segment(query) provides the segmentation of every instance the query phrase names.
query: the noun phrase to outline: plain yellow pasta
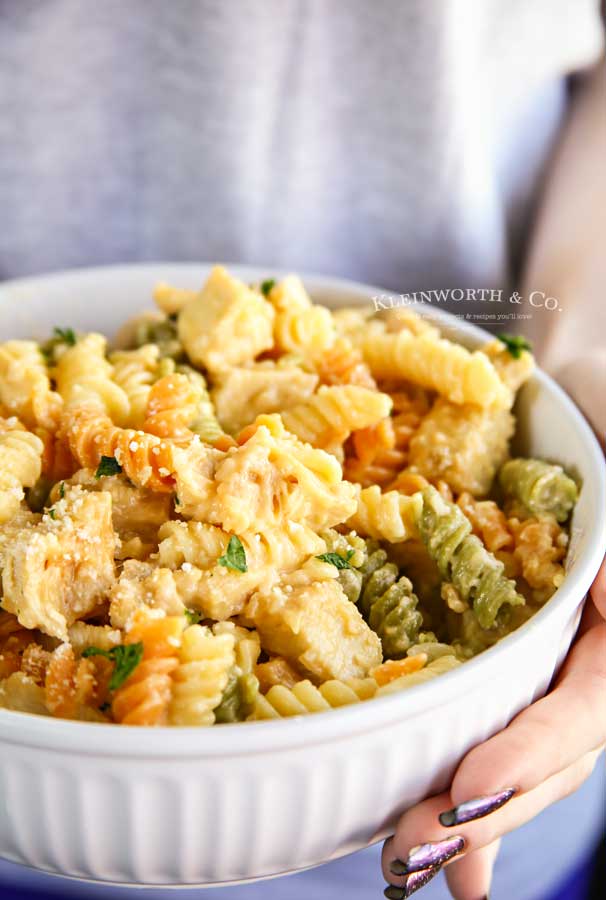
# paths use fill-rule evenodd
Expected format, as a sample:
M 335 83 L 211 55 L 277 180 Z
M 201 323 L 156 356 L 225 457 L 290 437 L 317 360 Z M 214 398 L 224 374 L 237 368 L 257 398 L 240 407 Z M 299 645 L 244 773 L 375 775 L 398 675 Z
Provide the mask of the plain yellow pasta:
M 28 428 L 40 427 L 51 430 L 56 427 L 63 403 L 62 398 L 52 389 L 46 362 L 38 344 L 33 341 L 13 340 L 0 344 L 0 403 L 9 414 L 17 416 Z
M 422 504 L 419 493 L 407 496 L 394 490 L 383 493 L 377 485 L 360 490 L 358 495 L 357 510 L 347 521 L 348 526 L 363 536 L 395 543 L 405 541 L 418 536 L 416 523 Z
M 196 291 L 176 287 L 160 281 L 155 287 L 153 293 L 153 299 L 160 310 L 164 313 L 169 316 L 177 314 L 189 303 L 196 298 Z
M 156 344 L 146 344 L 141 347 L 133 350 L 123 350 L 113 352 L 108 359 L 113 366 L 113 380 L 124 391 L 129 403 L 129 409 L 128 414 L 123 424 L 131 428 L 140 428 L 144 422 L 150 390 L 157 376 L 159 357 L 159 350 Z
M 215 720 L 213 711 L 220 704 L 223 693 L 227 685 L 230 671 L 235 664 L 235 638 L 231 633 L 213 634 L 210 629 L 196 624 L 187 628 L 183 634 L 179 654 L 179 665 L 173 674 L 172 696 L 169 711 L 170 722 L 174 725 L 201 726 L 211 726 Z
M 268 298 L 275 308 L 274 337 L 276 349 L 283 353 L 303 353 L 309 358 L 315 358 L 321 355 L 323 351 L 334 343 L 336 336 L 336 331 L 330 311 L 323 307 L 312 303 L 300 279 L 295 274 L 287 277 L 272 288 Z
M 114 422 L 121 425 L 128 421 L 130 406 L 129 399 L 124 389 L 113 380 L 113 367 L 106 358 L 107 340 L 102 334 L 90 333 L 79 338 L 75 344 L 64 350 L 57 363 L 55 370 L 55 377 L 58 391 L 68 407 L 87 405 L 94 406 L 111 417 Z
M 254 711 L 250 718 L 259 720 L 283 718 L 320 712 L 370 699 L 376 694 L 377 684 L 372 677 L 345 682 L 333 679 L 322 683 L 318 688 L 308 680 L 300 681 L 291 688 L 281 685 L 276 685 L 270 688 L 266 695 L 259 694 L 256 699 Z
M 429 681 L 435 677 L 453 670 L 461 664 L 459 659 L 453 654 L 442 655 L 430 662 L 423 668 L 418 671 L 400 677 L 379 688 L 377 692 L 377 696 L 383 696 L 401 691 Z
M 510 405 L 511 394 L 487 356 L 479 351 L 470 352 L 460 345 L 424 334 L 417 336 L 405 330 L 394 333 L 383 333 L 371 329 L 361 343 L 363 354 L 374 376 L 378 378 L 401 378 L 434 390 L 448 398 L 453 403 L 471 403 L 482 407 L 491 406 L 506 407 Z
M 43 443 L 35 434 L 18 428 L 12 428 L 5 431 L 0 430 L 0 524 L 6 522 L 17 512 L 24 497 L 24 488 L 32 487 L 40 477 L 42 465 Z M 6 420 L 0 420 L 0 428 Z
M 327 449 L 344 442 L 351 432 L 375 425 L 387 416 L 391 412 L 392 402 L 389 396 L 378 391 L 355 385 L 341 385 L 332 387 L 322 386 L 311 398 L 281 413 L 281 417 L 286 429 L 304 441 L 318 447 Z

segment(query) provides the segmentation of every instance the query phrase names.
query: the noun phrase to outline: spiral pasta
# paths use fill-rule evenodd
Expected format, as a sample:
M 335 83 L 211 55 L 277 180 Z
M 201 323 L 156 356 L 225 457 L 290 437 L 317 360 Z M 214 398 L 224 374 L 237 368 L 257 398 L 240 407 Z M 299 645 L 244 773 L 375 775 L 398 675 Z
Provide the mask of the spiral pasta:
M 114 425 L 110 418 L 94 407 L 83 407 L 72 408 L 62 419 L 60 435 L 67 443 L 71 452 L 80 465 L 96 469 L 103 456 L 115 458 L 125 474 L 134 484 L 162 492 L 172 492 L 176 477 L 173 448 L 171 443 L 153 435 L 131 429 L 123 429 Z
M 126 644 L 143 644 L 142 659 L 120 688 L 114 694 L 111 707 L 115 722 L 132 725 L 156 725 L 167 721 L 173 686 L 172 675 L 180 666 L 179 651 L 184 624 L 184 618 L 155 614 L 142 610 L 134 614 L 131 626 L 126 637 Z
M 552 515 L 560 522 L 566 521 L 577 500 L 578 492 L 576 484 L 563 470 L 561 466 L 549 464 L 541 460 L 517 458 L 510 460 L 503 465 L 499 473 L 499 482 L 505 494 L 519 501 L 533 515 Z
M 9 414 L 17 416 L 28 428 L 40 427 L 51 430 L 55 428 L 62 408 L 63 402 L 59 394 L 52 390 L 47 366 L 38 344 L 34 341 L 12 340 L 0 344 L 0 403 Z
M 401 576 L 396 565 L 387 561 L 387 554 L 382 550 L 378 549 L 369 554 L 365 563 L 361 566 L 362 582 L 357 604 L 371 628 L 380 637 L 384 657 L 388 659 L 401 658 L 417 639 L 423 620 L 421 613 L 417 610 L 418 600 L 410 580 L 406 576 Z
M 209 726 L 311 713 L 359 702 L 422 683 L 487 650 L 531 617 L 564 582 L 570 512 L 581 488 L 560 468 L 539 460 L 506 460 L 515 423 L 514 398 L 535 365 L 524 340 L 504 336 L 473 353 L 441 337 L 433 322 L 411 310 L 328 309 L 313 303 L 297 276 L 246 285 L 217 265 L 199 292 L 158 284 L 153 294 L 160 310 L 141 314 L 122 327 L 108 356 L 104 336 L 57 327 L 47 342 L 7 341 L 0 347 L 0 707 L 80 720 L 119 724 Z
M 487 628 L 494 626 L 499 611 L 504 604 L 511 606 L 524 605 L 524 597 L 517 592 L 515 582 L 505 577 L 503 564 L 487 551 L 479 539 L 471 533 L 471 525 L 458 507 L 443 500 L 431 485 L 422 492 L 422 511 L 418 519 L 420 535 L 432 558 L 436 561 L 443 577 L 453 584 L 463 599 L 472 602 L 474 613 L 482 627 Z
M 291 688 L 280 685 L 273 686 L 265 695 L 260 694 L 256 697 L 254 714 L 250 717 L 258 720 L 283 718 L 319 712 L 352 704 L 372 698 L 377 690 L 377 683 L 371 678 L 353 679 L 346 682 L 332 679 L 316 687 L 308 680 L 300 681 Z
M 131 350 L 114 351 L 108 359 L 113 366 L 113 380 L 124 391 L 129 403 L 128 416 L 123 424 L 133 428 L 141 428 L 145 418 L 150 390 L 156 378 L 160 354 L 158 346 L 154 344 L 145 344 L 137 349 Z
M 229 672 L 228 681 L 223 693 L 220 704 L 214 709 L 215 721 L 221 723 L 243 721 L 252 713 L 259 688 L 259 682 L 254 672 L 261 648 L 258 634 L 236 625 L 231 621 L 217 623 L 212 629 L 214 635 L 230 634 L 234 637 L 235 664 Z
M 190 426 L 196 415 L 198 403 L 198 395 L 189 379 L 183 374 L 176 373 L 160 378 L 151 388 L 148 396 L 145 420 L 143 424 L 143 431 L 165 438 L 169 438 L 176 441 L 189 441 L 193 435 Z
M 347 521 L 347 525 L 365 536 L 394 543 L 407 540 L 417 535 L 417 520 L 421 504 L 420 494 L 408 496 L 392 490 L 382 494 L 377 484 L 360 491 L 358 495 L 357 510 Z
M 169 714 L 171 725 L 187 725 L 208 726 L 213 724 L 215 720 L 214 710 L 219 706 L 228 683 L 229 674 L 235 663 L 234 644 L 234 636 L 228 633 L 214 635 L 210 629 L 199 625 L 192 625 L 184 631 L 179 652 L 179 664 L 173 675 L 172 695 Z
M 58 360 L 55 370 L 57 389 L 68 407 L 87 405 L 94 406 L 110 416 L 113 421 L 121 425 L 127 421 L 130 407 L 128 396 L 123 389 L 113 381 L 113 367 L 106 359 L 107 340 L 102 334 L 90 333 L 78 339 L 75 345 L 68 347 Z
M 1 430 L 6 424 L 6 420 L 0 420 L 0 524 L 7 521 L 16 513 L 24 497 L 24 488 L 32 487 L 39 478 L 42 466 L 41 462 L 44 446 L 41 440 L 34 434 L 18 428 L 11 428 L 5 431 Z
M 461 663 L 459 659 L 454 655 L 443 655 L 430 662 L 423 668 L 418 671 L 405 675 L 378 688 L 376 695 L 383 696 L 405 690 L 427 682 L 438 676 L 446 673 L 458 667 Z
M 268 299 L 275 309 L 274 334 L 275 348 L 282 353 L 303 353 L 311 358 L 319 357 L 324 350 L 332 345 L 337 337 L 330 310 L 318 305 L 313 305 L 301 281 L 297 276 L 291 275 L 281 281 L 270 291 Z
M 362 349 L 365 359 L 376 378 L 401 378 L 434 390 L 445 396 L 453 403 L 470 403 L 485 407 L 489 406 L 508 407 L 511 401 L 511 395 L 486 355 L 479 351 L 471 352 L 459 345 L 443 339 L 438 339 L 425 335 L 416 336 L 403 329 L 396 333 L 379 333 L 373 330 L 362 341 Z
M 375 425 L 389 414 L 392 402 L 388 396 L 377 391 L 354 385 L 342 385 L 331 387 L 323 386 L 308 400 L 281 413 L 281 418 L 287 430 L 294 434 L 301 440 L 321 448 L 329 448 L 337 444 L 342 444 L 352 431 Z

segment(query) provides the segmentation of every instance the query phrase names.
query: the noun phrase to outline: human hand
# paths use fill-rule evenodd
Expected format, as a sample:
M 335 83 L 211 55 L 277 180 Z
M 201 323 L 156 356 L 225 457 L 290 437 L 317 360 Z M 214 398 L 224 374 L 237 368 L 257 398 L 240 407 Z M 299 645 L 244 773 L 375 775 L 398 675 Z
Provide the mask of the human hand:
M 533 818 L 546 807 L 575 791 L 590 775 L 606 740 L 606 559 L 591 589 L 591 598 L 587 601 L 577 638 L 550 693 L 520 713 L 503 731 L 471 750 L 458 766 L 449 791 L 426 800 L 409 810 L 400 818 L 394 837 L 385 842 L 382 861 L 384 876 L 391 884 L 384 893 L 395 900 L 408 897 L 429 881 L 446 865 L 446 878 L 454 900 L 483 900 L 487 897 L 500 838 Z

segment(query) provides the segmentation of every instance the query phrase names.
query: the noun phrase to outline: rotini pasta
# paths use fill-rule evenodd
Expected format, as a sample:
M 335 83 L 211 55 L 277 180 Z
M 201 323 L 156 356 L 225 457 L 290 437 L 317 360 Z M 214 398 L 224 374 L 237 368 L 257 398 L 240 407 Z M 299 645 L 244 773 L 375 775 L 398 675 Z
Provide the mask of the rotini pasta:
M 173 684 L 169 715 L 173 725 L 208 726 L 213 724 L 215 720 L 214 710 L 219 707 L 228 684 L 229 675 L 235 664 L 234 643 L 234 636 L 228 633 L 214 635 L 210 629 L 194 624 L 184 631 L 179 652 L 179 664 L 173 675 Z
M 375 425 L 389 414 L 392 402 L 388 396 L 377 391 L 354 385 L 343 385 L 332 387 L 323 386 L 308 400 L 283 412 L 281 417 L 287 430 L 296 435 L 299 439 L 316 447 L 327 449 L 344 442 L 351 432 Z
M 0 344 L 0 403 L 10 415 L 15 415 L 29 428 L 39 427 L 52 430 L 56 427 L 63 403 L 59 394 L 52 390 L 47 364 L 37 342 L 13 340 Z
M 422 511 L 419 517 L 419 529 L 421 537 L 430 554 L 436 561 L 443 577 L 453 584 L 463 599 L 472 602 L 474 612 L 481 626 L 488 629 L 494 625 L 499 611 L 504 604 L 511 606 L 524 605 L 524 598 L 517 592 L 515 582 L 505 577 L 503 564 L 487 551 L 479 539 L 471 533 L 471 525 L 458 507 L 443 500 L 433 487 L 428 487 L 422 493 Z
M 0 420 L 0 524 L 9 520 L 17 512 L 25 494 L 24 489 L 35 485 L 41 473 L 41 461 L 44 448 L 42 441 L 33 433 L 17 428 L 2 431 L 8 420 Z
M 151 613 L 141 610 L 134 614 L 131 626 L 126 636 L 126 643 L 131 645 L 142 644 L 142 658 L 133 671 L 113 696 L 111 708 L 115 722 L 132 725 L 157 725 L 165 722 L 168 718 L 173 689 L 172 675 L 180 668 L 179 650 L 184 624 L 184 618 Z
M 549 464 L 540 460 L 519 458 L 510 460 L 503 465 L 499 473 L 499 483 L 505 494 L 519 501 L 533 515 L 552 515 L 560 522 L 566 521 L 577 500 L 578 492 L 575 482 L 565 474 L 561 466 Z
M 199 292 L 159 283 L 153 292 L 158 309 L 128 321 L 109 350 L 104 335 L 57 327 L 46 343 L 18 340 L 0 343 L 0 708 L 85 721 L 144 726 L 209 726 L 311 714 L 402 691 L 447 672 L 490 647 L 529 619 L 564 582 L 569 518 L 581 488 L 558 466 L 534 459 L 508 459 L 516 394 L 535 366 L 526 342 L 505 335 L 474 352 L 443 338 L 432 320 L 408 308 L 376 313 L 370 308 L 330 310 L 313 302 L 296 275 L 247 286 L 216 265 Z
M 308 680 L 299 681 L 291 688 L 281 685 L 276 685 L 270 688 L 266 695 L 259 694 L 256 698 L 254 712 L 251 718 L 260 720 L 282 718 L 319 712 L 348 705 L 372 698 L 377 693 L 377 683 L 371 678 L 352 680 L 346 682 L 332 679 L 316 687 Z
M 158 373 L 159 355 L 159 347 L 155 344 L 146 344 L 134 350 L 114 351 L 108 359 L 113 366 L 113 380 L 124 391 L 129 403 L 129 411 L 124 424 L 131 428 L 141 428 L 145 419 L 150 391 Z
M 417 536 L 417 521 L 421 504 L 420 494 L 408 496 L 393 490 L 383 494 L 377 484 L 359 491 L 357 510 L 347 521 L 348 526 L 354 529 L 364 536 L 393 543 L 404 541 Z
M 106 358 L 107 340 L 102 334 L 90 333 L 78 339 L 74 345 L 67 347 L 58 360 L 55 370 L 55 377 L 58 391 L 67 406 L 72 407 L 87 405 L 93 406 L 107 414 L 120 425 L 127 421 L 130 407 L 128 396 L 125 392 L 113 379 L 113 367 Z
M 395 333 L 378 333 L 372 330 L 362 341 L 362 352 L 375 378 L 401 378 L 434 390 L 448 398 L 451 402 L 460 404 L 469 403 L 484 407 L 490 406 L 509 407 L 511 400 L 511 395 L 487 356 L 479 350 L 471 353 L 461 346 L 444 339 L 436 339 L 425 334 L 416 336 L 405 330 Z
M 330 310 L 312 303 L 301 281 L 297 276 L 291 275 L 275 285 L 269 293 L 268 299 L 275 309 L 274 338 L 276 350 L 283 353 L 302 353 L 311 359 L 320 356 L 324 350 L 332 345 L 337 337 Z

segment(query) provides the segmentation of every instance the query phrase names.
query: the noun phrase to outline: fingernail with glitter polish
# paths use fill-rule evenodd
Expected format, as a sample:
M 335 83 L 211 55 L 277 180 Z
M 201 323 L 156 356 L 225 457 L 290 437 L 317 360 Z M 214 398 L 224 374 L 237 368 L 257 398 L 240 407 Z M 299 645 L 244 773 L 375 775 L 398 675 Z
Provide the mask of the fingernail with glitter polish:
M 431 868 L 421 870 L 413 873 L 408 876 L 404 887 L 403 900 L 422 888 L 438 874 L 441 870 L 441 866 L 435 866 Z
M 439 821 L 445 827 L 452 827 L 487 816 L 505 805 L 516 793 L 516 788 L 510 788 L 494 794 L 470 800 L 440 814 Z
M 462 851 L 464 847 L 464 838 L 459 835 L 440 841 L 428 843 L 412 848 L 406 861 L 394 860 L 390 867 L 394 875 L 407 875 L 425 869 L 442 865 Z

